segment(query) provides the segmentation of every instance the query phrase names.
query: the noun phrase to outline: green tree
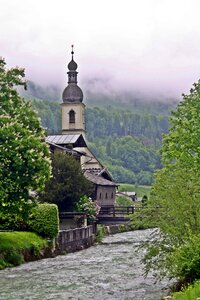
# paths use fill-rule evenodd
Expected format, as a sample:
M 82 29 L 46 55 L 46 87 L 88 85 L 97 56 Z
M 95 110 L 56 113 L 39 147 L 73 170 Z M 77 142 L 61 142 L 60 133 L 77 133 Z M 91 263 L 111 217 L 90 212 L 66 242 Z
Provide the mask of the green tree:
M 52 171 L 53 175 L 51 179 L 47 183 L 44 192 L 39 194 L 39 200 L 42 202 L 48 202 L 57 204 L 60 211 L 68 211 L 73 210 L 75 205 L 83 195 L 89 195 L 91 191 L 91 185 L 89 181 L 85 178 L 81 169 L 80 163 L 73 157 L 65 153 L 60 151 L 56 151 L 52 156 Z
M 157 222 L 160 229 L 161 236 L 149 250 L 146 259 L 146 267 L 159 268 L 169 275 L 173 276 L 174 274 L 179 278 L 184 279 L 184 274 L 183 270 L 180 266 L 180 255 L 177 255 L 179 248 L 188 250 L 190 241 L 200 234 L 200 182 L 199 178 L 200 148 L 200 82 L 195 84 L 189 95 L 184 95 L 182 100 L 173 114 L 171 121 L 172 125 L 169 131 L 169 134 L 164 137 L 164 141 L 162 153 L 164 168 L 157 173 L 156 180 L 151 197 L 149 202 L 149 206 L 157 209 L 160 213 L 154 213 L 153 217 Z M 191 269 L 185 270 L 185 279 L 189 280 L 188 273 L 193 280 L 192 273 L 195 268 L 194 264 L 192 263 L 193 257 L 188 255 L 188 266 L 190 265 Z M 177 270 L 181 270 L 179 274 Z
M 30 192 L 42 190 L 46 181 L 50 176 L 50 170 L 49 149 L 45 142 L 44 131 L 36 114 L 31 108 L 30 104 L 20 97 L 14 87 L 20 85 L 26 87 L 26 83 L 23 79 L 24 75 L 24 70 L 19 68 L 14 68 L 7 71 L 5 61 L 0 58 L 0 211 L 4 213 L 12 213 L 25 216 L 30 207 Z
M 169 134 L 164 136 L 164 145 L 162 151 L 163 160 L 166 166 L 168 163 L 178 161 L 184 166 L 189 169 L 194 169 L 197 171 L 199 170 L 200 156 L 200 123 L 199 119 L 200 107 L 200 81 L 196 84 L 194 84 L 194 88 L 192 88 L 189 95 L 183 95 L 183 99 L 178 106 L 176 111 L 173 112 L 171 120 L 172 125 L 169 131 Z

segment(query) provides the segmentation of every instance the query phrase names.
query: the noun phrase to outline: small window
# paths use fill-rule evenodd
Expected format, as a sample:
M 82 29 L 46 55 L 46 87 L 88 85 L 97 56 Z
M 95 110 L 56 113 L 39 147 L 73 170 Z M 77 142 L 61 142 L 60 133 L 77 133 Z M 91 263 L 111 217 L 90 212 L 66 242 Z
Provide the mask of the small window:
M 105 197 L 106 200 L 108 197 L 106 192 Z
M 101 192 L 99 195 L 99 199 L 101 199 Z
M 112 199 L 113 199 L 113 195 L 114 196 L 112 191 L 111 198 Z
M 69 113 L 69 123 L 75 123 L 75 113 L 72 109 Z

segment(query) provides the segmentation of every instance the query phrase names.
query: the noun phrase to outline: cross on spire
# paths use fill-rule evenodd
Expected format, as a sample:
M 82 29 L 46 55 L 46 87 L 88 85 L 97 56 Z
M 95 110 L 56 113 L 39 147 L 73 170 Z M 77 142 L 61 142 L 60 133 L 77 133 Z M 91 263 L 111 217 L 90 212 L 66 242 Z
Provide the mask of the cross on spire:
M 73 60 L 74 50 L 73 52 L 74 45 L 71 45 L 72 51 L 71 50 L 72 58 Z

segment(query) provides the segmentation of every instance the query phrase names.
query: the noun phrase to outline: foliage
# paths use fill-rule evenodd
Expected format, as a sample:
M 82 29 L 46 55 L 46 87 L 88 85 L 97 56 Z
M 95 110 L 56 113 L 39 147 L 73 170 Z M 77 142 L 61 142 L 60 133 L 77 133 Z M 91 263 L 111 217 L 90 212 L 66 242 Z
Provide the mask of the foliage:
M 0 269 L 2 269 L 8 266 L 9 267 L 21 264 L 24 260 L 24 256 L 23 255 L 27 250 L 32 252 L 33 255 L 38 255 L 42 248 L 46 246 L 46 241 L 37 235 L 37 234 L 29 232 L 0 232 Z
M 4 59 L 0 59 L 0 211 L 6 213 L 7 212 L 25 216 L 27 211 L 31 206 L 29 202 L 30 198 L 30 191 L 38 191 L 43 189 L 45 182 L 50 176 L 50 171 L 49 150 L 45 142 L 44 131 L 40 124 L 35 112 L 32 111 L 30 104 L 22 99 L 13 87 L 19 85 L 26 87 L 26 83 L 23 79 L 25 70 L 17 68 L 6 70 Z
M 98 224 L 97 225 L 96 238 L 96 242 L 99 243 L 101 243 L 103 239 L 106 235 L 106 230 L 104 225 Z
M 27 225 L 24 220 L 23 220 L 21 216 L 15 214 L 11 214 L 7 213 L 7 214 L 0 213 L 0 230 L 25 230 L 27 229 Z
M 180 291 L 173 294 L 172 297 L 169 297 L 165 299 L 172 300 L 195 300 L 199 299 L 200 295 L 200 280 L 198 280 L 193 283 L 186 288 Z
M 33 107 L 37 112 L 37 113 L 41 120 L 42 124 L 43 127 L 46 128 L 47 133 L 48 135 L 52 134 L 56 134 L 60 133 L 61 127 L 61 112 L 60 105 L 57 103 L 46 101 L 44 100 L 42 101 L 34 99 L 31 103 Z
M 174 252 L 170 258 L 173 267 L 172 269 L 174 277 L 177 277 L 184 281 L 191 282 L 195 280 L 193 279 L 200 279 L 200 234 L 196 235 L 191 235 L 188 241 L 182 245 L 176 250 Z
M 87 214 L 89 222 L 90 221 L 94 221 L 96 220 L 96 216 L 98 215 L 100 208 L 96 202 L 93 202 L 91 198 L 89 198 L 85 195 L 80 198 L 80 200 L 76 203 L 75 207 L 75 211 L 79 212 L 83 212 Z
M 183 281 L 192 281 L 195 277 L 200 278 L 197 270 L 199 267 L 199 244 L 200 222 L 199 216 L 200 212 L 200 183 L 199 179 L 200 145 L 200 122 L 199 118 L 200 110 L 200 82 L 194 85 L 194 88 L 188 96 L 184 95 L 183 100 L 178 106 L 176 111 L 173 113 L 172 124 L 168 135 L 164 137 L 164 143 L 162 151 L 163 162 L 165 166 L 163 169 L 157 172 L 156 181 L 152 193 L 151 198 L 148 202 L 149 207 L 156 208 L 159 213 L 155 213 L 152 217 L 158 223 L 160 230 L 160 236 L 148 250 L 146 257 L 146 268 L 156 268 L 160 269 L 162 274 L 171 276 L 175 276 Z
M 33 231 L 40 235 L 44 237 L 53 238 L 57 236 L 59 229 L 59 221 L 58 210 L 57 206 L 53 204 L 43 203 L 44 204 L 40 204 L 33 208 L 28 221 L 29 231 Z
M 115 181 L 120 182 L 132 183 L 133 184 L 137 182 L 139 184 L 151 185 L 153 181 L 153 170 L 160 168 L 160 158 L 156 150 L 151 147 L 150 145 L 146 146 L 133 136 L 125 136 L 123 137 L 112 137 L 100 139 L 94 139 L 92 143 L 90 141 L 89 146 L 94 154 L 101 159 L 104 164 L 108 167 L 113 176 Z
M 200 146 L 199 142 L 200 130 L 199 122 L 200 102 L 200 81 L 194 84 L 194 88 L 191 89 L 189 95 L 183 95 L 183 99 L 177 107 L 176 111 L 174 111 L 171 120 L 172 125 L 169 131 L 169 134 L 164 137 L 164 145 L 162 151 L 163 156 L 163 160 L 165 164 L 176 161 L 180 163 L 186 168 L 195 170 L 199 171 L 198 166 L 200 162 Z
M 132 230 L 138 230 L 143 229 L 154 228 L 158 226 L 157 219 L 156 221 L 155 215 L 157 212 L 157 210 L 152 210 L 152 208 L 144 207 L 142 208 L 136 208 L 135 212 L 130 217 L 130 222 Z
M 39 201 L 53 203 L 57 204 L 60 211 L 69 211 L 74 209 L 74 205 L 79 201 L 80 197 L 86 194 L 90 194 L 91 190 L 91 185 L 89 181 L 85 178 L 81 169 L 80 163 L 73 157 L 63 152 L 59 151 L 55 151 L 52 155 L 52 170 L 53 176 L 46 184 L 44 192 L 39 194 Z
M 102 138 L 106 136 L 122 137 L 127 136 L 139 137 L 146 145 L 152 144 L 155 146 L 160 146 L 160 141 L 163 133 L 168 131 L 168 124 L 167 117 L 162 115 L 158 115 L 151 113 L 145 113 L 143 109 L 137 114 L 134 109 L 131 112 L 130 108 L 126 110 L 122 109 L 116 109 L 114 105 L 107 108 L 101 108 L 97 107 L 91 108 L 87 108 L 86 113 L 86 124 L 88 135 L 89 140 L 93 140 L 95 137 Z M 142 103 L 138 101 L 138 107 L 142 107 Z

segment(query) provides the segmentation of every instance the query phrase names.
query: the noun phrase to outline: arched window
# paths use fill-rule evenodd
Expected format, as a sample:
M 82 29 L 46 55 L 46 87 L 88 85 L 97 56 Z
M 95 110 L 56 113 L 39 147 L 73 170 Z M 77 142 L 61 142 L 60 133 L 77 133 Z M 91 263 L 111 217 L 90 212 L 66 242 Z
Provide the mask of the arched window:
M 101 193 L 100 191 L 99 198 L 100 200 L 101 198 Z
M 114 196 L 112 191 L 111 198 L 112 199 L 113 199 L 113 195 Z
M 108 198 L 107 194 L 106 192 L 105 196 L 106 200 Z
M 70 110 L 69 115 L 69 123 L 75 123 L 75 114 L 74 110 Z

